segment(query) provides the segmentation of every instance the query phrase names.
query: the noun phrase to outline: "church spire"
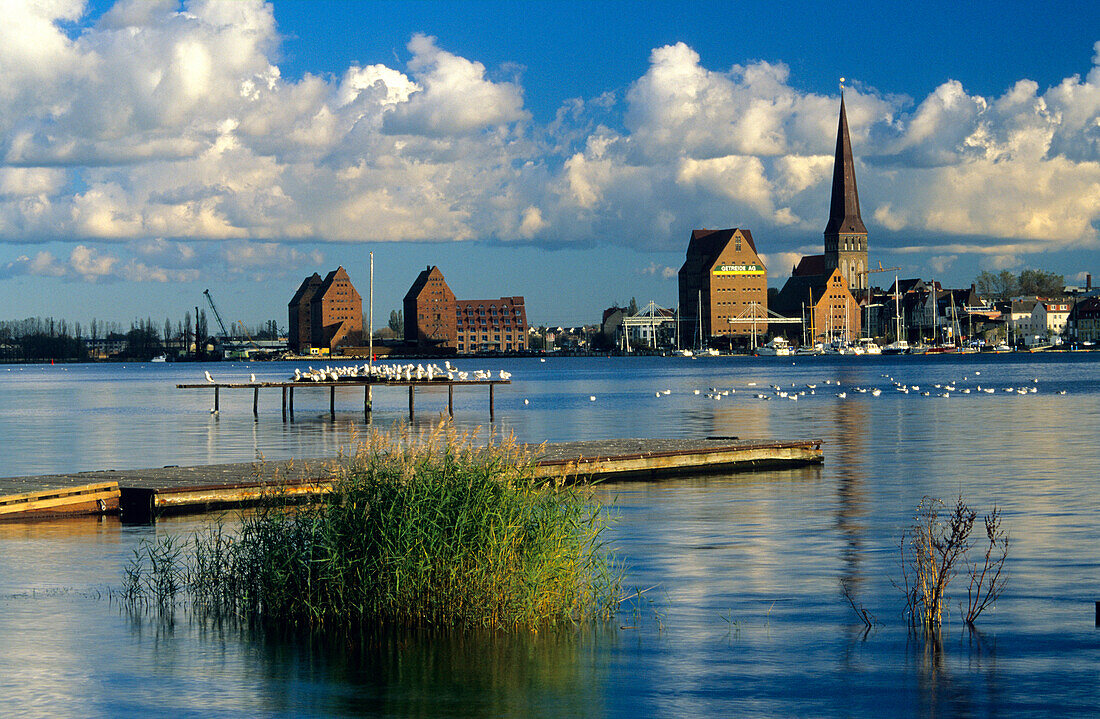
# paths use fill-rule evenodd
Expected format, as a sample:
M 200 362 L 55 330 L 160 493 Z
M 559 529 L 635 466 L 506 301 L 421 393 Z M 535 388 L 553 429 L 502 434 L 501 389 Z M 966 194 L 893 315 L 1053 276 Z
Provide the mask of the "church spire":
M 844 233 L 867 233 L 866 228 L 861 218 L 855 174 L 853 157 L 843 96 L 842 95 L 835 156 L 829 219 L 825 230 L 825 234 Z

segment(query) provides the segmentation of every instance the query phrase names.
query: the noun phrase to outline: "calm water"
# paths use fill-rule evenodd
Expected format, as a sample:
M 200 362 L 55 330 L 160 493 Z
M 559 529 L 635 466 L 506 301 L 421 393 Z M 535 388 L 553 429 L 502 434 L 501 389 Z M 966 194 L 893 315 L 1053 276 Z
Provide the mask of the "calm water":
M 827 462 L 810 469 L 607 486 L 600 492 L 618 518 L 612 533 L 632 588 L 654 587 L 603 630 L 528 636 L 373 636 L 333 646 L 305 638 L 260 636 L 238 628 L 212 627 L 179 612 L 175 617 L 132 616 L 103 597 L 139 541 L 157 534 L 187 535 L 208 518 L 175 519 L 142 528 L 96 519 L 0 526 L 0 713 L 52 716 L 335 716 L 1075 716 L 1100 714 L 1100 629 L 1094 628 L 1094 602 L 1100 598 L 1100 498 L 1095 479 L 1100 462 L 1100 357 L 1094 355 L 892 358 L 551 359 L 468 363 L 513 371 L 513 385 L 496 393 L 496 426 L 529 441 L 635 436 L 823 438 Z M 337 394 L 337 421 L 329 421 L 327 392 L 298 392 L 294 423 L 281 422 L 278 392 L 262 395 L 259 422 L 251 417 L 251 392 L 222 393 L 222 413 L 211 416 L 212 393 L 175 390 L 175 383 L 200 380 L 205 367 L 192 365 L 0 367 L 0 475 L 333 455 L 362 428 L 362 391 Z M 953 498 L 960 492 L 978 509 L 1001 505 L 1012 540 L 1009 589 L 972 635 L 949 617 L 939 653 L 906 633 L 897 589 L 897 540 L 923 495 Z M 486 391 L 456 391 L 456 422 L 465 427 L 488 426 Z M 292 365 L 209 365 L 218 379 L 284 378 Z M 387 427 L 407 414 L 406 393 L 378 390 L 374 424 Z M 864 636 L 839 589 L 844 580 L 882 625 Z M 428 424 L 446 404 L 445 391 L 417 393 L 418 423 Z M 815 391 L 796 400 L 754 398 L 775 384 Z M 931 391 L 933 396 L 897 393 L 884 375 Z M 736 390 L 719 401 L 704 398 L 709 387 Z M 941 399 L 932 385 L 955 381 L 956 391 Z M 824 380 L 838 381 L 849 396 L 840 400 Z M 854 386 L 884 388 L 880 398 L 854 391 Z M 1002 389 L 1025 385 L 1039 390 L 1022 396 Z M 979 384 L 997 393 L 960 393 Z

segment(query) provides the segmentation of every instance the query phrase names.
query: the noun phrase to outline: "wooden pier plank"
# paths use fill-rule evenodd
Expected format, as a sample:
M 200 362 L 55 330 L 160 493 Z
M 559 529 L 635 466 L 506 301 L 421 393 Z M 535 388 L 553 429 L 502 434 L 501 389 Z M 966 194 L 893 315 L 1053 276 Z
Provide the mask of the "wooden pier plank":
M 203 511 L 211 507 L 243 506 L 278 492 L 289 500 L 327 493 L 334 470 L 342 460 L 319 459 L 151 469 L 0 479 L 0 492 L 6 487 L 28 487 L 37 484 L 41 489 L 0 497 L 0 516 L 29 516 L 32 511 L 62 511 L 66 503 L 84 502 L 84 511 L 94 511 L 96 502 L 103 499 L 110 511 L 120 505 L 145 513 Z M 737 472 L 768 467 L 790 467 L 819 464 L 824 460 L 821 440 L 775 441 L 761 440 L 617 439 L 528 446 L 535 455 L 537 477 L 562 477 L 568 480 L 647 479 L 672 476 Z M 23 504 L 11 504 L 14 497 Z M 5 508 L 24 506 L 23 510 Z
M 117 510 L 120 497 L 120 490 L 117 482 L 105 482 L 71 487 L 57 487 L 12 495 L 0 496 L 0 519 L 8 519 L 26 515 L 53 515 L 99 513 Z

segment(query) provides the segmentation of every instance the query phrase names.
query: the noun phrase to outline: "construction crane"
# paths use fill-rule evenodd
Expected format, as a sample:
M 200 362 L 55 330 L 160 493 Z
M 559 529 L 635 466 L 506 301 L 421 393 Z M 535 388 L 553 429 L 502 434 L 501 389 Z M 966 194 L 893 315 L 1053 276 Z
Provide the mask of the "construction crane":
M 869 330 L 868 326 L 870 322 L 871 293 L 870 286 L 869 275 L 873 273 L 880 273 L 892 271 L 900 271 L 901 267 L 883 268 L 880 261 L 878 269 L 870 269 L 856 273 L 865 278 L 865 286 L 864 290 L 865 296 L 865 308 L 866 319 L 862 328 L 861 334 L 867 333 L 869 337 Z M 897 289 L 897 276 L 895 276 L 895 292 Z
M 240 326 L 241 330 L 252 346 L 258 350 L 263 349 L 254 339 L 248 331 L 243 322 L 239 320 L 237 322 Z
M 230 341 L 230 337 L 225 325 L 217 309 L 209 289 L 205 289 L 203 293 L 207 300 L 213 312 L 221 330 L 223 337 L 227 343 Z

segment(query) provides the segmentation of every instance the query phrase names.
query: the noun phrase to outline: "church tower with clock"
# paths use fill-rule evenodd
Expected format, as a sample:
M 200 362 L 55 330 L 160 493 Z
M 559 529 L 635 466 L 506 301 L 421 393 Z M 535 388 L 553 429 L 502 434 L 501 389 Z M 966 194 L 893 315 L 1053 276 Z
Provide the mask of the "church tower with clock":
M 868 287 L 868 274 L 867 230 L 861 218 L 852 151 L 844 102 L 842 94 L 835 156 L 829 219 L 824 232 L 824 263 L 828 270 L 839 269 L 850 289 L 859 296 L 858 291 Z

